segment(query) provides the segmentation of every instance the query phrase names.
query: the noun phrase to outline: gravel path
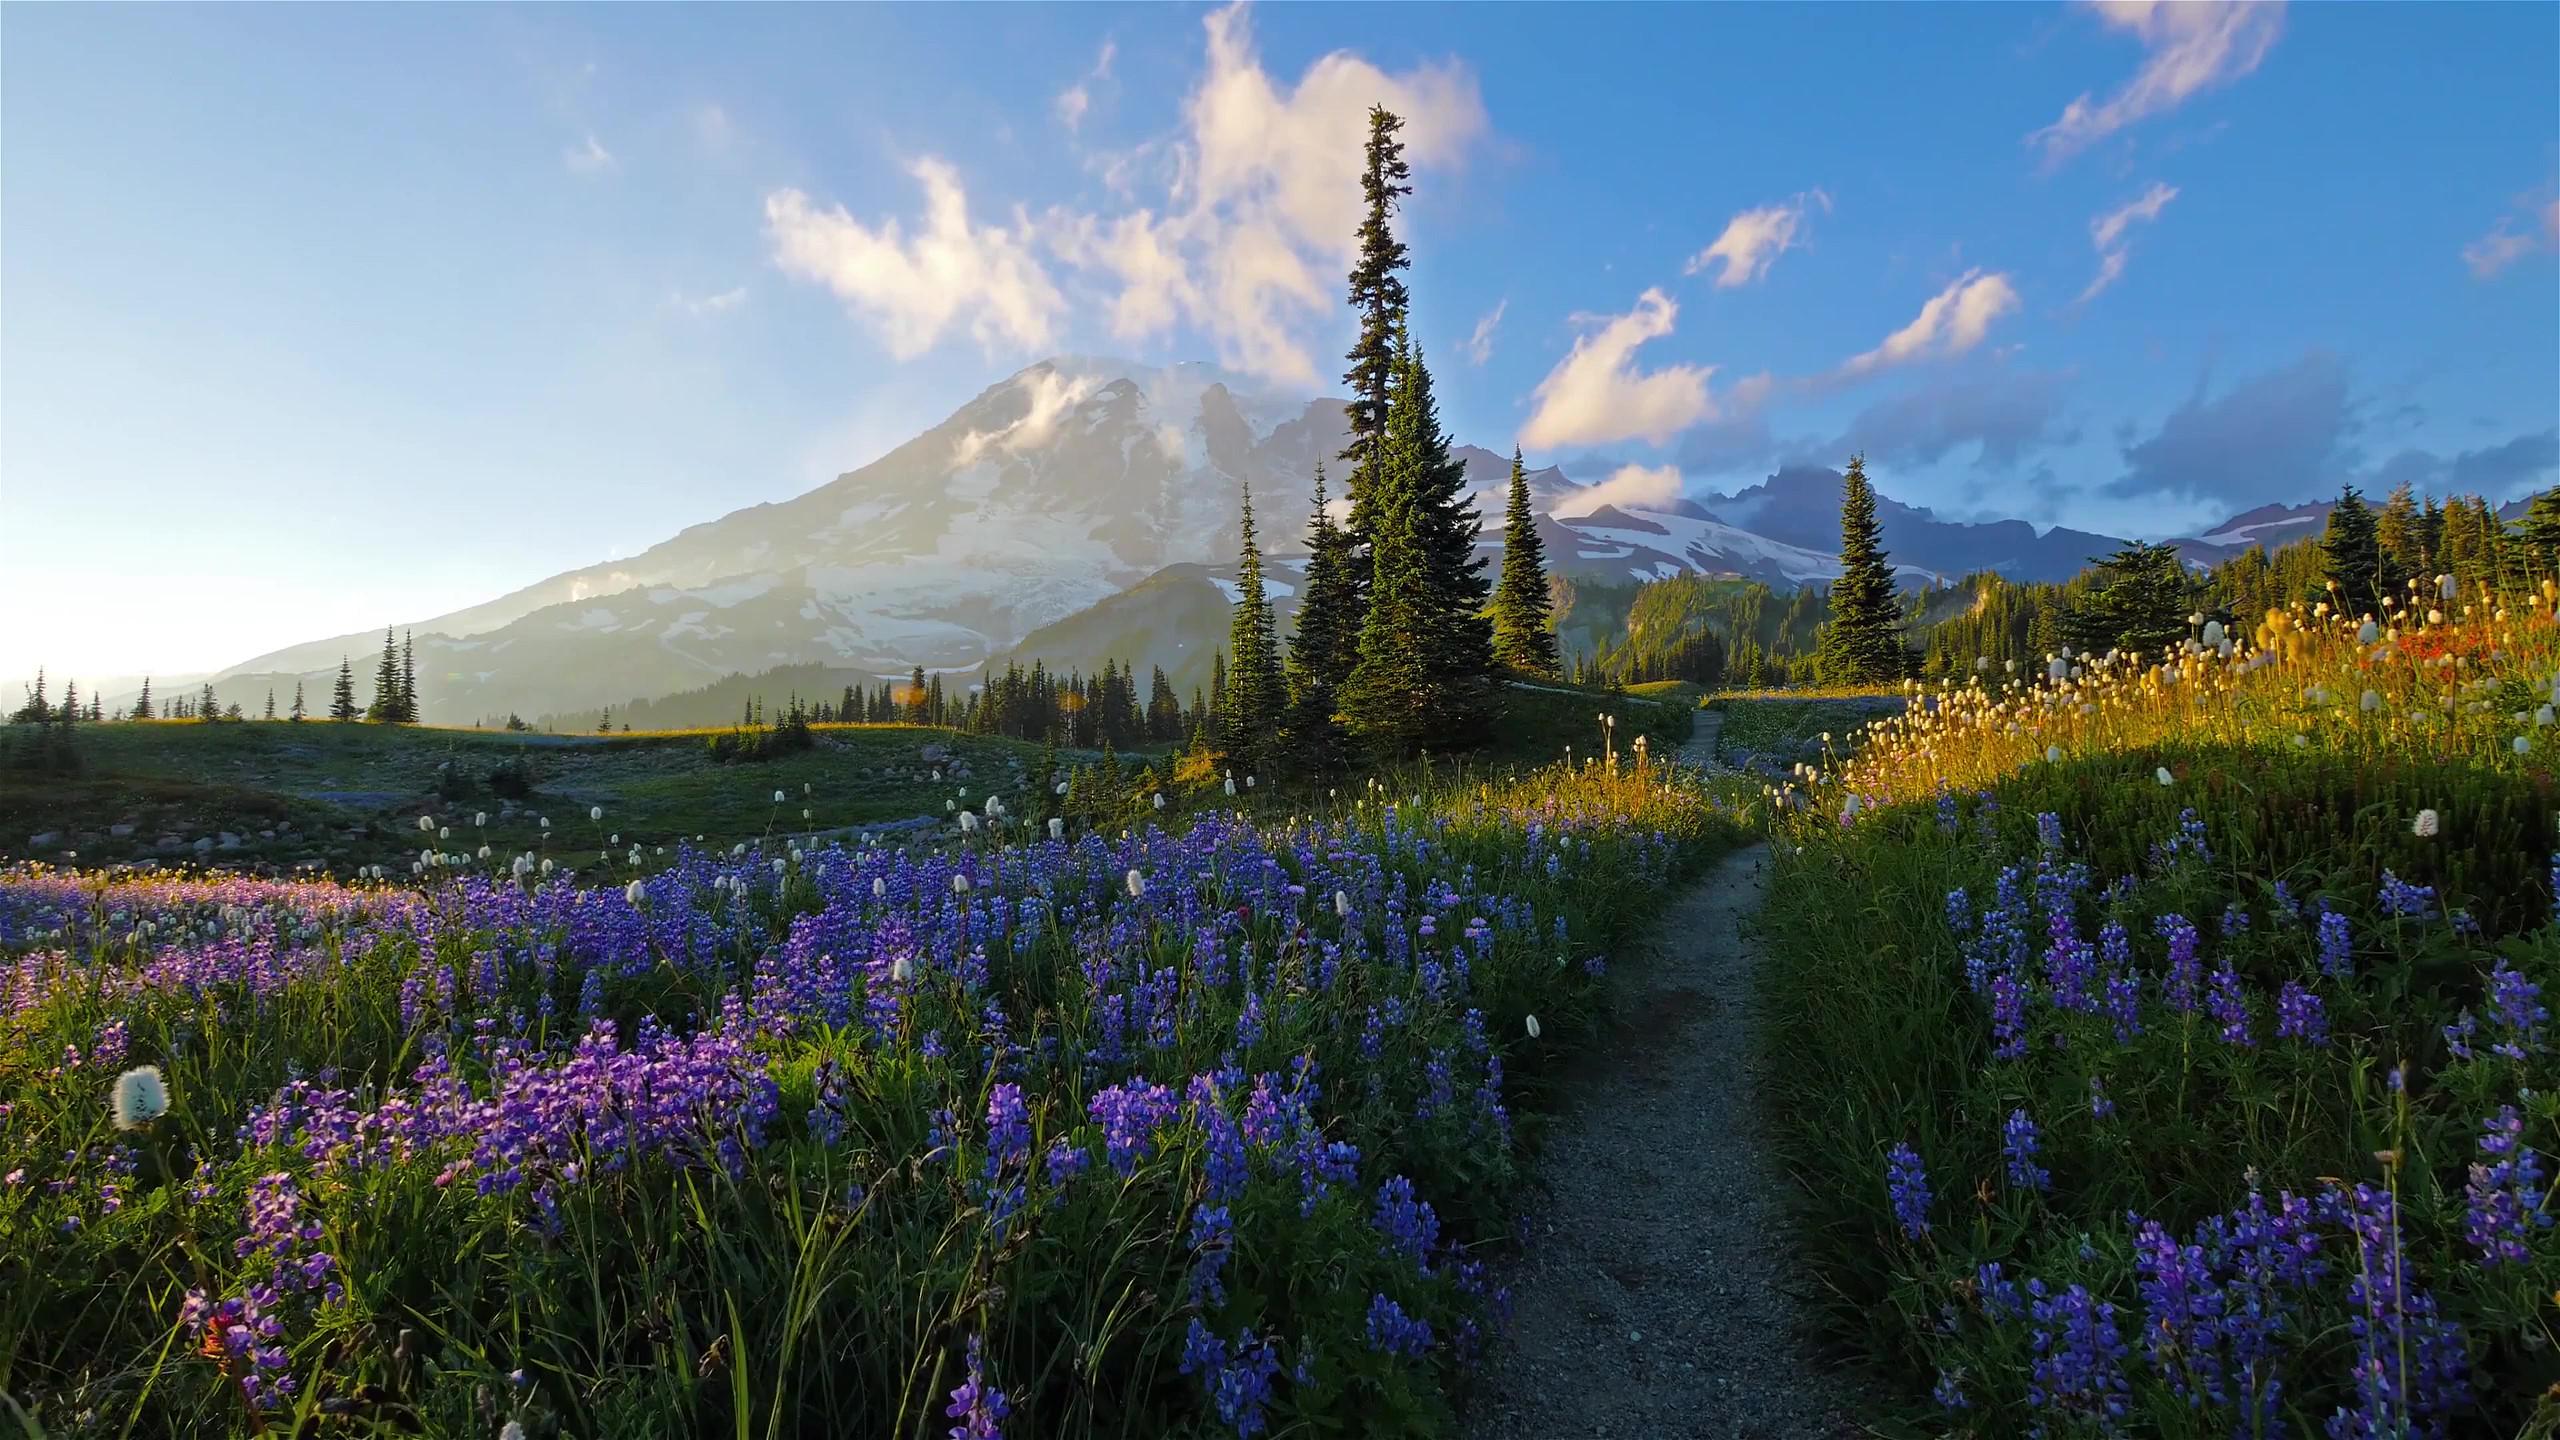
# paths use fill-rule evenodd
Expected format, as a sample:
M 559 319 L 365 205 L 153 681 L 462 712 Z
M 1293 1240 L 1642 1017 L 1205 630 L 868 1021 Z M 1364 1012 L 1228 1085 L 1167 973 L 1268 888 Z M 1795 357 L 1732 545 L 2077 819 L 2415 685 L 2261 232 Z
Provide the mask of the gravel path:
M 1512 1273 L 1515 1319 L 1470 1399 L 1463 1433 L 1473 1440 L 1653 1440 L 1657 1437 L 1732 1437 L 1736 1440 L 1816 1440 L 1864 1433 L 1850 1420 L 1847 1386 L 1798 1342 L 1779 1194 L 1783 1176 L 1765 1158 L 1752 1088 L 1750 972 L 1758 949 L 1742 928 L 1761 896 L 1764 846 L 1730 854 L 1673 905 L 1648 956 L 1618 968 L 1614 1035 L 1579 1080 L 1537 1160 L 1548 1200 L 1531 1219 L 1529 1256 Z M 1681 758 L 1710 766 L 1721 716 L 1705 712 Z

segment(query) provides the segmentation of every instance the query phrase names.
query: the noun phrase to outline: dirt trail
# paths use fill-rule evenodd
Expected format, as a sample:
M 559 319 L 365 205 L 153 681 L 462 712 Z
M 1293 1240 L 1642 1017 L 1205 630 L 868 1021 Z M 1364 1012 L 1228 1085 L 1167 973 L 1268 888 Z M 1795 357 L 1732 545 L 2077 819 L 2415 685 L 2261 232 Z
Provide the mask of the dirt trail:
M 1633 957 L 1617 971 L 1616 1025 L 1550 1131 L 1537 1162 L 1547 1198 L 1531 1217 L 1529 1254 L 1511 1275 L 1516 1315 L 1470 1398 L 1463 1433 L 1473 1440 L 1690 1437 L 1807 1440 L 1863 1433 L 1848 1418 L 1847 1388 L 1797 1340 L 1793 1274 L 1781 1225 L 1783 1177 L 1766 1156 L 1753 1089 L 1751 972 L 1759 950 L 1743 927 L 1759 905 L 1766 847 L 1754 846 L 1727 856 L 1675 903 L 1658 928 L 1651 956 Z M 1722 716 L 1706 711 L 1681 758 L 1710 766 Z

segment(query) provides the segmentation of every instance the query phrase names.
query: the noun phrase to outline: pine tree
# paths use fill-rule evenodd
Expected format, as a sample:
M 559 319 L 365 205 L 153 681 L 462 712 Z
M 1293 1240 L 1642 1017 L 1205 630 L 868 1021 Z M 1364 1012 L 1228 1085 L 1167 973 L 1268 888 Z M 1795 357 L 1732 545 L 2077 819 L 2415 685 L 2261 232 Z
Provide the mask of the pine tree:
M 267 690 L 262 718 L 266 721 L 272 721 L 276 719 L 276 707 L 274 689 L 271 687 Z
M 2422 535 L 2423 521 L 2410 487 L 2405 481 L 2396 487 L 2376 517 L 2377 535 L 2383 566 L 2381 585 L 2384 596 L 2405 598 L 2410 580 L 2431 573 Z
M 55 715 L 61 724 L 67 726 L 83 718 L 77 684 L 74 680 L 66 683 L 64 697 L 55 710 Z
M 1282 719 L 1281 709 L 1284 692 L 1271 610 L 1267 598 L 1248 484 L 1242 500 L 1238 596 L 1231 615 L 1227 685 L 1221 707 L 1227 753 L 1249 767 L 1248 774 L 1264 767 Z
M 1502 567 L 1490 607 L 1494 659 L 1517 673 L 1543 677 L 1556 677 L 1561 670 L 1551 616 L 1551 598 L 1544 564 L 1543 543 L 1538 534 L 1520 452 L 1515 448 L 1509 486 Z
M 2122 648 L 2156 658 L 2176 648 L 2188 636 L 2192 589 L 2183 561 L 2171 545 L 2132 542 L 2099 564 L 2095 588 L 2069 613 L 2064 625 L 2074 647 L 2090 653 Z
M 2333 605 L 2351 619 L 2377 613 L 2384 568 L 2376 521 L 2355 486 L 2348 485 L 2330 513 L 2320 545 Z
M 2560 488 L 2540 491 L 2532 497 L 2515 537 L 2518 548 L 2529 551 L 2544 577 L 2560 571 Z
M 1162 744 L 1181 739 L 1181 709 L 1179 699 L 1161 665 L 1153 667 L 1147 709 L 1147 729 L 1149 739 Z
M 1403 330 L 1410 297 L 1397 272 L 1410 268 L 1408 250 L 1393 232 L 1391 221 L 1399 201 L 1413 191 L 1399 136 L 1404 121 L 1381 106 L 1371 107 L 1361 182 L 1366 213 L 1358 230 L 1358 254 L 1348 282 L 1349 302 L 1358 319 L 1359 332 L 1346 358 L 1351 362 L 1344 378 L 1352 393 L 1346 412 L 1350 442 L 1340 457 L 1351 464 L 1346 481 L 1349 533 L 1354 546 L 1371 543 L 1377 506 L 1368 493 L 1379 462 L 1398 365 L 1397 340 Z
M 1368 497 L 1373 506 L 1368 604 L 1361 631 L 1359 657 L 1336 703 L 1347 728 L 1382 759 L 1400 758 L 1423 746 L 1434 734 L 1435 668 L 1430 650 L 1437 639 L 1429 557 L 1421 547 L 1424 531 L 1415 481 L 1422 475 L 1421 408 L 1406 402 L 1405 385 L 1401 383 Z
M 359 718 L 360 712 L 356 704 L 350 659 L 342 654 L 342 663 L 334 687 L 330 719 L 340 722 L 352 722 Z
M 200 720 L 209 723 L 224 718 L 212 682 L 205 682 L 193 714 Z
M 1208 690 L 1209 708 L 1200 715 L 1213 744 L 1222 744 L 1226 730 L 1222 713 L 1229 687 L 1227 655 L 1221 650 L 1214 654 L 1211 680 Z
M 400 683 L 399 713 L 397 719 L 402 723 L 414 724 L 419 722 L 421 714 L 414 667 L 414 631 L 404 631 Z
M 1345 737 L 1335 715 L 1337 694 L 1358 659 L 1360 596 L 1357 568 L 1360 562 L 1348 533 L 1334 522 L 1328 510 L 1324 469 L 1319 463 L 1314 478 L 1314 507 L 1308 531 L 1308 555 L 1289 653 L 1287 741 L 1298 764 L 1318 774 L 1337 772 L 1346 763 Z
M 47 684 L 44 669 L 40 666 L 31 690 L 27 691 L 27 698 L 20 708 L 10 716 L 11 723 L 30 724 L 44 724 L 51 718 L 51 709 L 46 695 Z
M 1406 495 L 1415 551 L 1421 559 L 1428 620 L 1425 652 L 1431 675 L 1429 709 L 1433 717 L 1431 744 L 1462 747 L 1479 742 L 1490 725 L 1494 702 L 1492 633 L 1486 610 L 1490 588 L 1476 544 L 1483 524 L 1468 492 L 1465 469 L 1438 417 L 1431 376 L 1419 351 L 1408 346 L 1407 364 L 1398 381 L 1390 429 L 1393 438 L 1396 413 L 1407 417 L 1402 441 L 1390 443 L 1389 464 L 1403 471 L 1392 483 Z
M 1901 610 L 1895 599 L 1892 573 L 1882 546 L 1873 490 L 1863 470 L 1863 455 L 1852 455 L 1845 472 L 1842 509 L 1841 576 L 1829 590 L 1830 619 L 1821 637 L 1818 663 L 1823 681 L 1835 684 L 1870 684 L 1902 678 L 1907 664 L 1901 634 Z
M 303 683 L 298 680 L 288 718 L 292 722 L 298 723 L 304 720 L 307 714 Z
M 146 676 L 130 717 L 136 720 L 148 720 L 156 718 L 152 699 L 150 678 Z
M 385 723 L 395 721 L 399 711 L 400 678 L 399 655 L 394 631 L 387 626 L 382 651 L 376 669 L 373 695 L 364 713 L 366 721 Z

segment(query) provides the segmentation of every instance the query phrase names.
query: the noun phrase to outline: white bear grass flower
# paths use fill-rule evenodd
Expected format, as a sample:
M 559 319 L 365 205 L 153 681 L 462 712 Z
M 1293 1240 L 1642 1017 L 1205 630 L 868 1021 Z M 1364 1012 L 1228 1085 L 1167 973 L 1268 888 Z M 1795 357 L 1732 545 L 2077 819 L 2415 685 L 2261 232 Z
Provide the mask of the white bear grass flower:
M 170 1102 L 168 1091 L 161 1071 L 155 1066 L 144 1065 L 125 1071 L 117 1078 L 110 1098 L 114 1128 L 124 1132 L 144 1129 L 169 1111 Z

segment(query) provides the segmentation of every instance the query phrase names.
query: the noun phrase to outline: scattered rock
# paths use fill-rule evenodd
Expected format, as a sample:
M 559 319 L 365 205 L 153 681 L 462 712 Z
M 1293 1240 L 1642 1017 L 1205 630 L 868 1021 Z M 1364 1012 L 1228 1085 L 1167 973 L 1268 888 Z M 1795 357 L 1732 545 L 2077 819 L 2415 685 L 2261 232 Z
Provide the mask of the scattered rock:
M 49 849 L 59 845 L 61 838 L 59 832 L 49 831 L 31 835 L 28 842 L 30 849 Z
M 238 835 L 226 831 L 220 833 L 218 839 L 218 848 L 224 851 L 232 851 L 241 848 L 242 840 Z M 201 848 L 202 842 L 198 842 Z
M 134 835 L 137 826 L 131 823 L 118 823 L 110 826 L 108 832 L 110 836 L 117 838 L 128 838 Z
M 184 841 L 177 835 L 162 835 L 156 842 L 156 848 L 165 852 L 173 852 L 184 848 Z
M 941 762 L 949 758 L 951 752 L 947 744 L 939 742 L 931 742 L 920 747 L 919 755 L 922 760 L 929 763 Z
M 193 842 L 192 849 L 199 855 L 205 855 L 213 852 L 216 842 L 212 837 L 199 837 Z

